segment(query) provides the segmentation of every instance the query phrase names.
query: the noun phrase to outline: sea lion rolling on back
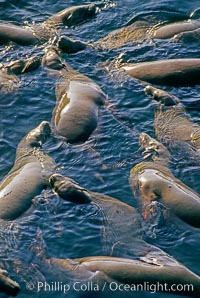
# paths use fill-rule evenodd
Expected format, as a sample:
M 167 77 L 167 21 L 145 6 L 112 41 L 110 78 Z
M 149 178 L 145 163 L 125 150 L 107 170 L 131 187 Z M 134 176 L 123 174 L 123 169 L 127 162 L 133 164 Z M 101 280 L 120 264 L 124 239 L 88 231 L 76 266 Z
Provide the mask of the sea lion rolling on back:
M 169 154 L 168 150 L 165 151 L 165 147 L 156 140 L 145 133 L 140 135 L 140 142 L 145 151 L 149 150 L 153 150 L 157 151 L 159 157 L 153 158 L 155 161 L 145 162 L 141 162 L 131 169 L 129 180 L 130 186 L 136 198 L 138 199 L 140 206 L 145 207 L 145 204 L 148 204 L 154 201 L 162 203 L 169 208 L 170 211 L 187 223 L 195 227 L 200 227 L 200 195 L 194 191 L 174 176 L 167 165 Z
M 47 67 L 54 74 L 60 79 L 56 86 L 56 94 L 57 104 L 53 113 L 53 121 L 56 133 L 65 138 L 68 143 L 81 143 L 86 141 L 95 129 L 97 127 L 98 119 L 98 111 L 100 106 L 104 104 L 106 96 L 99 86 L 94 81 L 71 68 L 61 58 L 58 51 L 54 48 L 48 50 L 43 59 L 43 65 Z

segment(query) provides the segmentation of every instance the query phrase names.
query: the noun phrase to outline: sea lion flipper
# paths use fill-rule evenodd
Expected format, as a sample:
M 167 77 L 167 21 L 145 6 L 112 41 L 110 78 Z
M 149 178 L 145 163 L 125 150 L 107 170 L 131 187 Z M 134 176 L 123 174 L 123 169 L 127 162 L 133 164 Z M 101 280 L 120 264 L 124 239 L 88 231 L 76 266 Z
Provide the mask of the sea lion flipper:
M 155 100 L 160 102 L 165 105 L 175 105 L 181 102 L 180 101 L 176 96 L 175 96 L 165 91 L 154 87 L 150 85 L 147 85 L 144 89 L 145 94 L 151 97 Z
M 141 133 L 139 137 L 139 142 L 143 151 L 144 155 L 144 159 L 145 159 L 150 156 L 152 159 L 154 161 L 166 164 L 167 165 L 171 158 L 171 155 L 167 148 L 161 143 L 157 140 L 153 138 L 149 135 L 146 133 Z
M 92 201 L 89 193 L 86 189 L 82 188 L 79 184 L 70 178 L 62 176 L 63 175 L 57 174 L 53 174 L 49 179 L 49 181 L 54 190 L 60 197 L 64 199 L 72 202 L 84 204 L 89 203 Z
M 0 268 L 0 291 L 3 291 L 15 297 L 20 289 L 20 288 L 19 284 L 10 278 L 8 277 L 8 273 L 7 271 Z

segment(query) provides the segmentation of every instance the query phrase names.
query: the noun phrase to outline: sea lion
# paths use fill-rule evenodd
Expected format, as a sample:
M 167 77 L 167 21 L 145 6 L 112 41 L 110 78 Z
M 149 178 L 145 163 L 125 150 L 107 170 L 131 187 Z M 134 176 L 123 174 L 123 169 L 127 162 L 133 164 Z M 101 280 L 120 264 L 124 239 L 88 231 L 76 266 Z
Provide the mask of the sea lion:
M 10 75 L 6 73 L 8 72 L 4 71 L 1 71 L 0 69 L 0 91 L 2 92 L 6 92 L 4 93 L 14 90 L 17 85 L 20 81 L 15 75 Z
M 182 32 L 174 36 L 174 38 L 176 41 L 183 42 L 199 42 L 200 36 L 200 28 L 192 31 L 190 31 Z
M 40 65 L 41 63 L 40 58 L 36 56 L 34 56 L 24 59 L 20 59 L 13 61 L 1 66 L 1 69 L 10 75 L 15 74 L 13 75 L 17 75 L 22 74 L 27 72 L 36 70 Z
M 121 28 L 114 31 L 110 33 L 106 36 L 92 43 L 90 42 L 86 43 L 79 40 L 75 40 L 70 38 L 66 36 L 61 36 L 58 41 L 57 45 L 62 51 L 69 54 L 78 52 L 83 50 L 87 48 L 102 50 L 106 50 L 118 48 L 125 45 L 129 43 L 141 43 L 145 41 L 152 42 L 153 39 L 167 39 L 172 38 L 177 41 L 187 42 L 194 41 L 198 41 L 200 36 L 200 21 L 194 20 L 185 21 L 185 22 L 170 23 L 166 25 L 153 25 L 148 22 L 150 21 L 142 20 L 137 20 L 132 24 Z
M 188 19 L 190 20 L 178 22 L 166 24 L 167 25 L 156 26 L 153 28 L 152 29 L 150 33 L 153 38 L 160 39 L 168 39 L 174 37 L 179 34 L 186 32 L 191 32 L 200 29 L 200 20 L 196 20 Z
M 16 296 L 20 289 L 20 287 L 18 283 L 14 281 L 10 278 L 9 277 L 7 271 L 0 268 L 0 292 L 4 292 L 12 296 Z
M 94 48 L 101 49 L 105 50 L 118 48 L 128 43 L 133 42 L 142 42 L 147 39 L 148 39 L 148 32 L 150 25 L 148 21 L 144 20 L 139 20 L 128 26 L 123 27 L 114 31 L 110 33 L 106 36 L 98 40 L 93 44 Z
M 27 72 L 32 71 L 36 69 L 40 66 L 40 60 L 38 57 L 34 56 L 26 59 L 21 59 L 14 61 L 12 61 L 6 64 L 5 65 L 1 64 L 0 71 L 0 90 L 4 92 L 8 92 L 13 90 L 17 87 L 20 82 L 19 78 L 15 75 L 23 74 Z
M 6 176 L 1 182 L 0 187 L 0 218 L 4 220 L 14 220 L 23 214 L 32 204 L 32 199 L 42 191 L 48 184 L 48 177 L 54 172 L 55 164 L 54 160 L 46 154 L 39 150 L 50 134 L 51 130 L 48 122 L 44 121 L 37 127 L 32 130 L 24 137 L 22 139 L 18 145 L 17 149 L 15 162 L 12 168 Z
M 23 27 L 12 24 L 0 24 L 0 44 L 3 44 L 12 41 L 20 45 L 24 45 L 24 46 L 28 45 L 41 44 L 48 41 L 48 40 L 56 35 L 56 28 L 63 25 L 70 27 L 78 24 L 95 15 L 97 8 L 95 4 L 88 4 L 86 5 L 82 5 L 70 7 L 63 10 L 55 14 L 42 23 L 41 24 L 37 24 L 33 26 L 25 26 Z
M 153 158 L 154 161 L 148 162 L 141 162 L 131 169 L 129 180 L 130 186 L 133 193 L 138 200 L 142 208 L 147 204 L 153 201 L 157 201 L 164 204 L 166 206 L 178 217 L 187 223 L 195 227 L 200 227 L 200 195 L 194 191 L 174 176 L 167 165 L 169 154 L 168 150 L 160 143 L 145 133 L 140 135 L 140 143 L 146 152 L 153 150 L 158 153 L 158 157 Z
M 65 138 L 68 143 L 81 143 L 86 141 L 95 129 L 97 127 L 98 119 L 98 111 L 100 106 L 103 105 L 106 99 L 106 95 L 94 81 L 78 72 L 66 64 L 64 60 L 62 60 L 56 48 L 49 48 L 43 59 L 43 65 L 53 72 L 53 74 L 60 78 L 59 82 L 56 85 L 56 94 L 57 104 L 54 110 L 52 120 L 55 127 L 55 132 L 59 135 Z
M 192 35 L 194 31 L 200 29 L 200 20 L 198 15 L 195 20 L 191 15 L 186 21 L 181 15 L 169 14 L 162 13 L 162 16 L 151 13 L 144 13 L 139 16 L 135 16 L 127 25 L 111 32 L 106 36 L 101 38 L 94 43 L 92 47 L 105 50 L 118 48 L 123 46 L 126 44 L 135 43 L 139 44 L 145 41 L 149 41 L 151 44 L 154 39 L 166 39 L 175 38 L 180 34 L 187 32 L 187 33 Z M 174 23 L 174 19 L 179 20 Z
M 85 49 L 88 47 L 88 44 L 79 40 L 75 40 L 66 36 L 60 36 L 57 43 L 59 49 L 66 53 L 70 54 L 72 53 L 76 53 Z
M 160 103 L 160 104 L 156 106 L 154 123 L 155 131 L 158 140 L 173 149 L 182 154 L 183 150 L 188 154 L 191 163 L 193 159 L 194 163 L 199 163 L 200 151 L 200 126 L 192 121 L 189 116 L 186 112 L 183 105 L 178 98 L 171 94 L 160 89 L 148 85 L 145 89 L 146 94 L 150 96 L 154 99 Z
M 126 63 L 121 65 L 120 69 L 124 70 L 127 74 L 137 79 L 148 82 L 162 85 L 181 86 L 186 86 L 198 84 L 200 83 L 200 59 L 196 58 L 186 58 L 184 59 L 170 59 L 154 61 L 149 62 L 133 63 Z
M 145 241 L 146 236 L 141 217 L 137 209 L 121 201 L 110 196 L 88 190 L 82 187 L 72 179 L 59 174 L 53 174 L 50 178 L 50 182 L 54 190 L 62 199 L 81 204 L 90 204 L 92 208 L 97 209 L 93 213 L 97 214 L 102 219 L 101 230 L 101 237 L 104 250 L 104 253 L 111 255 L 118 256 L 134 257 L 148 263 L 159 264 L 167 262 L 175 262 L 164 251 L 153 245 L 151 245 Z
M 139 291 L 141 290 L 146 291 L 152 291 L 152 287 L 145 287 L 145 284 L 154 285 L 154 292 L 166 292 L 179 295 L 194 297 L 199 297 L 200 285 L 200 277 L 192 272 L 184 266 L 178 262 L 168 263 L 158 265 L 150 264 L 137 260 L 122 258 L 118 258 L 106 256 L 93 256 L 91 257 L 86 257 L 72 260 L 68 259 L 59 259 L 53 258 L 44 260 L 41 264 L 41 270 L 46 269 L 53 274 L 54 273 L 55 278 L 60 281 L 66 281 L 66 275 L 70 286 L 71 291 L 80 289 L 81 284 L 87 284 L 88 282 L 99 287 L 99 291 L 102 291 L 103 285 L 106 294 L 111 293 L 112 287 L 116 287 L 116 294 L 121 292 L 123 288 L 126 292 L 132 285 L 132 290 Z M 178 285 L 187 285 L 191 285 L 188 289 L 183 287 L 178 289 Z M 41 282 L 39 290 L 41 291 L 46 286 Z M 72 287 L 69 280 L 73 280 Z M 140 286 L 144 284 L 144 288 Z

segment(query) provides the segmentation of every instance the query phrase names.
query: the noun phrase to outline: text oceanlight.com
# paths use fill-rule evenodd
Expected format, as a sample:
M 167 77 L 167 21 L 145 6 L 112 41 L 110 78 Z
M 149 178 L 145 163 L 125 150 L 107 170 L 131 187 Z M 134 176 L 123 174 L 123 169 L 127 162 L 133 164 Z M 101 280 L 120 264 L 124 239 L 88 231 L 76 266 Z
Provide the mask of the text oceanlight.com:
M 26 284 L 26 288 L 31 291 L 42 292 L 61 292 L 66 293 L 70 291 L 83 292 L 92 291 L 96 291 L 96 292 L 100 291 L 102 292 L 106 290 L 113 292 L 117 291 L 124 292 L 128 292 L 147 291 L 152 293 L 159 292 L 194 292 L 193 284 L 174 284 L 162 283 L 158 282 L 154 283 L 145 282 L 138 284 L 128 284 L 113 282 L 108 283 L 108 282 L 99 283 L 93 282 L 80 282 L 66 283 L 59 281 L 45 282 L 41 282 L 39 281 L 35 283 L 30 282 Z

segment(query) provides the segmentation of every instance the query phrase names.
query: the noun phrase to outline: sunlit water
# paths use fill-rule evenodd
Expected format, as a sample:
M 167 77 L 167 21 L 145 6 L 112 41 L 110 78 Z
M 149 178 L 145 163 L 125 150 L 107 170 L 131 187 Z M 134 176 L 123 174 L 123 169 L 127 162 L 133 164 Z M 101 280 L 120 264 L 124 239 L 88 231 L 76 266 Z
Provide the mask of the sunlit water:
M 123 61 L 130 62 L 146 61 L 170 58 L 199 57 L 199 44 L 187 44 L 171 43 L 164 40 L 152 44 L 145 42 L 139 45 L 135 43 L 120 48 L 107 51 L 97 51 L 90 49 L 69 56 L 65 55 L 66 60 L 74 69 L 78 70 L 96 81 L 108 96 L 112 105 L 109 113 L 105 108 L 101 109 L 98 127 L 86 144 L 77 146 L 68 145 L 53 137 L 46 142 L 43 149 L 56 160 L 57 166 L 59 172 L 74 179 L 86 188 L 115 197 L 135 207 L 136 202 L 129 188 L 128 180 L 130 169 L 143 159 L 139 148 L 138 137 L 141 132 L 146 132 L 154 136 L 153 120 L 154 112 L 153 102 L 143 93 L 144 83 L 120 74 L 115 71 L 110 72 L 104 67 L 105 63 L 117 58 L 123 52 Z M 49 257 L 66 258 L 75 258 L 103 254 L 100 236 L 101 221 L 91 207 L 65 202 L 55 196 L 49 189 L 35 199 L 35 208 L 25 216 L 5 226 L 1 224 L 0 231 L 0 240 L 1 260 L 5 267 L 9 264 L 9 259 L 19 263 L 23 261 L 24 268 L 19 275 L 13 269 L 12 277 L 22 285 L 22 291 L 18 297 L 44 297 L 44 293 L 29 292 L 25 290 L 26 283 L 32 280 L 42 278 L 39 267 L 32 265 L 38 262 L 37 254 L 43 254 Z M 23 136 L 43 120 L 50 121 L 55 102 L 55 92 L 54 87 L 56 79 L 49 76 L 43 68 L 20 76 L 21 82 L 16 90 L 8 94 L 1 94 L 0 107 L 1 114 L 0 125 L 0 141 L 1 151 L 0 178 L 2 179 L 13 165 L 17 145 Z M 142 16 L 150 13 L 162 19 L 162 15 L 171 19 L 182 18 L 187 18 L 192 11 L 198 8 L 199 0 L 168 1 L 130 0 L 118 0 L 114 5 L 110 2 L 91 20 L 74 28 L 69 29 L 63 28 L 62 32 L 85 41 L 93 42 L 104 36 L 113 30 L 122 27 L 137 16 Z M 150 242 L 158 246 L 169 253 L 196 273 L 200 274 L 199 263 L 200 250 L 199 245 L 200 235 L 198 230 L 189 227 L 178 221 L 156 232 L 151 226 L 147 228 Z M 88 1 L 29 1 L 0 0 L 0 20 L 20 24 L 24 22 L 42 21 L 54 13 L 72 5 L 84 4 Z M 180 98 L 195 122 L 199 123 L 200 95 L 200 86 L 192 87 L 162 87 Z M 14 44 L 12 48 L 0 47 L 0 62 L 10 61 L 23 57 L 34 55 L 42 56 L 43 52 L 42 48 L 36 47 L 21 47 Z M 174 174 L 198 192 L 200 192 L 199 176 L 199 167 L 180 166 L 178 162 L 174 167 Z M 48 293 L 48 297 L 65 297 L 62 292 Z M 148 293 L 139 293 L 140 297 L 153 297 Z M 154 297 L 171 297 L 160 293 Z M 110 293 L 111 297 L 118 297 L 117 293 Z M 88 293 L 81 293 L 82 297 L 87 297 Z M 103 297 L 103 293 L 94 295 Z M 120 293 L 119 297 L 123 297 L 124 293 Z M 7 297 L 3 293 L 0 297 Z

